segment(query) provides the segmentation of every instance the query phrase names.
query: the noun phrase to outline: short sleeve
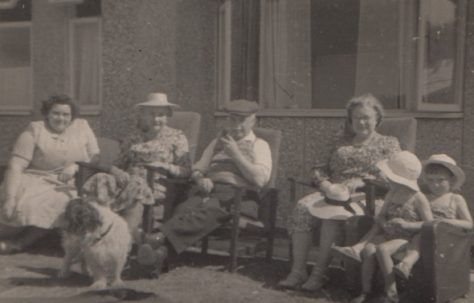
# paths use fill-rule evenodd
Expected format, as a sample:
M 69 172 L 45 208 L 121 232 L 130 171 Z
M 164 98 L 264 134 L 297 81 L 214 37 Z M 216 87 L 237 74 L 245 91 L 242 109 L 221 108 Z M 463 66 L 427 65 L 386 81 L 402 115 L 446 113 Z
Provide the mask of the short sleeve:
M 89 157 L 91 157 L 100 153 L 100 152 L 97 139 L 91 128 L 86 120 L 82 120 L 83 122 L 81 126 L 83 132 L 85 136 L 87 152 L 88 152 Z
M 28 161 L 32 160 L 35 148 L 36 142 L 35 144 L 34 128 L 32 123 L 31 123 L 24 132 L 20 134 L 13 148 L 12 152 L 12 156 L 17 156 L 24 159 Z

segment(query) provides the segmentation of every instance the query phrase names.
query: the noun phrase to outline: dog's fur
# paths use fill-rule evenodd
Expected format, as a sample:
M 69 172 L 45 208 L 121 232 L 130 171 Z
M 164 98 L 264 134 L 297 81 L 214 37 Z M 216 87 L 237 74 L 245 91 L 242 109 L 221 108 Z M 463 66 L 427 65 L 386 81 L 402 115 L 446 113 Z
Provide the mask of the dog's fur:
M 107 206 L 100 205 L 94 201 L 79 199 L 75 199 L 69 202 L 64 215 L 64 228 L 62 242 L 65 253 L 63 266 L 60 272 L 60 277 L 64 278 L 69 276 L 71 265 L 77 262 L 81 262 L 83 272 L 92 276 L 94 283 L 90 286 L 97 289 L 106 288 L 108 284 L 113 287 L 117 287 L 123 285 L 121 278 L 121 273 L 124 267 L 131 244 L 131 237 L 128 226 L 125 220 L 115 213 Z

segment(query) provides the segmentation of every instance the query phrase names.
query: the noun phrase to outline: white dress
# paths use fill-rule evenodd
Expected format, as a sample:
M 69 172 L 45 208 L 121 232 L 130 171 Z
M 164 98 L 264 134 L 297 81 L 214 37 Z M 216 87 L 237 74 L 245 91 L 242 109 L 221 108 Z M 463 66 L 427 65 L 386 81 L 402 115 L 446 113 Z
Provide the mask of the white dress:
M 98 143 L 94 134 L 85 119 L 75 119 L 67 129 L 61 134 L 52 133 L 45 125 L 44 121 L 31 122 L 27 128 L 18 138 L 12 151 L 12 156 L 20 157 L 30 162 L 28 167 L 21 176 L 20 185 L 15 196 L 16 200 L 16 208 L 11 219 L 6 219 L 0 210 L 0 223 L 12 226 L 34 226 L 48 229 L 58 227 L 58 220 L 63 213 L 68 201 L 78 196 L 72 179 L 68 184 L 61 183 L 57 178 L 64 167 L 76 161 L 89 161 L 93 155 L 99 153 Z M 0 188 L 0 194 L 1 204 L 5 199 L 4 184 Z

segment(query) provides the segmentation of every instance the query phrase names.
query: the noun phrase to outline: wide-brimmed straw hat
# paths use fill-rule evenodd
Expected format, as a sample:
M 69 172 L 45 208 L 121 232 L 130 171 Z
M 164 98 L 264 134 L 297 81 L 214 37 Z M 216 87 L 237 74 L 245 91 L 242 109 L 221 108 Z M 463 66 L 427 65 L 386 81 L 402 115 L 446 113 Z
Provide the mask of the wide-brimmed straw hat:
M 333 184 L 326 190 L 325 194 L 318 192 L 311 195 L 307 196 L 307 200 L 303 199 L 301 202 L 305 204 L 312 215 L 318 218 L 323 219 L 344 220 L 355 215 L 364 215 L 364 210 L 359 202 L 365 199 L 365 195 L 362 193 L 355 193 L 351 195 L 347 186 L 340 184 Z
M 408 151 L 401 151 L 392 156 L 390 159 L 383 160 L 377 163 L 377 166 L 387 178 L 394 182 L 408 187 L 416 191 L 420 191 L 417 181 L 421 173 L 422 169 L 421 163 L 417 157 L 412 153 Z
M 465 175 L 463 171 L 457 164 L 455 160 L 445 154 L 435 154 L 431 156 L 427 160 L 423 161 L 423 168 L 426 168 L 427 165 L 434 164 L 438 164 L 443 166 L 450 170 L 456 179 L 452 186 L 453 189 L 459 189 L 464 184 L 465 180 Z
M 147 98 L 147 101 L 136 104 L 136 106 L 157 107 L 159 107 L 180 108 L 180 106 L 176 104 L 172 103 L 169 102 L 166 94 L 162 93 L 150 93 Z

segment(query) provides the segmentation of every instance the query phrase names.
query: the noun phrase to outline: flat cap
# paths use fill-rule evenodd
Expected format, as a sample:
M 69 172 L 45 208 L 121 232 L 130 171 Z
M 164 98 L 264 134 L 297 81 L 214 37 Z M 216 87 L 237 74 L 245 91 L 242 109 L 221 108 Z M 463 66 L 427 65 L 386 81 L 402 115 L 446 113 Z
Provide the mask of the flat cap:
M 256 113 L 259 109 L 259 104 L 256 102 L 243 99 L 238 99 L 225 103 L 227 104 L 223 107 L 225 112 L 239 115 L 250 115 Z

